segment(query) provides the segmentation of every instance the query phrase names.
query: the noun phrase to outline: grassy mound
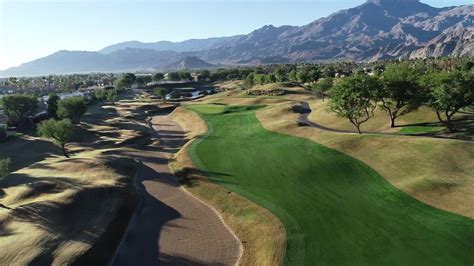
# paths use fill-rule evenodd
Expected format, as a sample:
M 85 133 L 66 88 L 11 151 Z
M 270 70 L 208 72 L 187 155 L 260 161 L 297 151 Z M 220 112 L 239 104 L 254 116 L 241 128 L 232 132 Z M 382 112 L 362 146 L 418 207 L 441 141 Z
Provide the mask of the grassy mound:
M 2 232 L 0 242 L 0 261 L 7 265 L 30 264 L 71 264 L 91 249 L 104 234 L 109 226 L 115 219 L 120 211 L 125 211 L 121 207 L 127 205 L 129 209 L 133 209 L 133 202 L 125 202 L 131 199 L 130 183 L 134 172 L 134 163 L 120 158 L 100 156 L 99 160 L 96 154 L 84 153 L 71 159 L 51 158 L 15 172 L 6 177 L 2 184 L 4 194 L 1 200 L 10 209 L 0 208 L 0 232 Z M 102 247 L 100 253 L 96 253 L 92 262 L 97 263 L 105 263 L 114 250 L 110 248 Z
M 190 155 L 199 167 L 210 174 L 214 182 L 240 194 L 265 207 L 277 215 L 285 225 L 287 235 L 286 264 L 298 265 L 329 264 L 372 264 L 376 265 L 401 264 L 459 265 L 473 263 L 474 220 L 440 210 L 419 202 L 393 186 L 367 165 L 344 154 L 302 138 L 292 137 L 265 130 L 255 116 L 255 110 L 217 113 L 213 106 L 189 106 L 188 108 L 198 111 L 206 121 L 210 130 L 209 136 L 191 147 Z
M 302 86 L 291 83 L 285 82 L 280 82 L 276 83 L 273 83 L 261 85 L 256 85 L 249 90 L 248 89 L 247 94 L 252 95 L 259 95 L 276 96 L 280 96 L 284 94 L 299 93 L 303 93 L 307 92 Z

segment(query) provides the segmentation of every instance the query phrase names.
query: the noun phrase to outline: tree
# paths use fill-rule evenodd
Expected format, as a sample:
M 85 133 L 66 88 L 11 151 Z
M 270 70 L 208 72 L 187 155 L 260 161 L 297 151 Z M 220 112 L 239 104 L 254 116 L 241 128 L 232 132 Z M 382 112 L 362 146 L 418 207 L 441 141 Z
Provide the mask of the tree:
M 180 80 L 180 78 L 181 78 L 179 73 L 177 72 L 171 72 L 167 74 L 167 79 L 170 80 L 177 81 L 175 80 Z
M 152 81 L 152 77 L 147 75 L 148 76 L 139 76 L 136 78 L 136 82 L 139 84 L 143 85 L 143 86 L 147 87 L 147 84 Z
M 135 83 L 137 79 L 135 75 L 132 73 L 124 73 L 116 82 L 116 86 L 119 90 L 123 90 L 127 88 L 129 88 Z
M 329 111 L 333 112 L 338 116 L 348 119 L 354 126 L 359 134 L 361 134 L 360 125 L 373 117 L 373 112 L 376 106 L 372 101 L 372 92 L 375 87 L 379 85 L 376 79 L 369 76 L 361 75 L 344 78 L 339 82 L 337 83 L 331 91 L 331 98 L 329 106 Z
M 253 73 L 249 73 L 245 80 L 244 85 L 245 88 L 248 89 L 252 88 L 255 84 L 255 82 L 254 73 L 252 72 Z
M 9 174 L 9 170 L 11 162 L 9 158 L 5 158 L 7 159 L 0 159 L 0 181 L 6 176 Z
M 166 89 L 162 88 L 155 88 L 153 91 L 154 94 L 161 97 L 161 98 L 164 104 L 166 101 L 166 96 L 167 92 Z
M 421 105 L 423 98 L 423 93 L 419 85 L 419 77 L 416 71 L 410 67 L 407 63 L 401 63 L 400 65 L 389 65 L 382 75 L 383 86 L 381 86 L 377 89 L 376 98 L 382 103 L 381 107 L 389 114 L 392 129 L 395 126 L 395 119 L 416 109 Z
M 9 158 L 5 158 L 7 159 L 0 159 L 0 183 L 2 182 L 5 177 L 9 174 L 10 170 L 10 166 L 11 162 Z M 2 204 L 0 204 L 0 208 L 10 209 L 12 209 Z
M 34 96 L 28 95 L 7 95 L 1 99 L 1 102 L 8 120 L 8 123 L 17 125 L 20 128 L 24 128 L 30 125 L 29 122 L 29 117 L 34 115 L 38 107 L 37 100 Z
M 211 74 L 209 70 L 204 70 L 202 71 L 201 71 L 198 77 L 198 80 L 201 81 L 205 81 L 211 78 Z
M 192 76 L 190 72 L 182 71 L 183 72 L 179 72 L 179 79 L 182 80 L 191 80 L 192 78 Z
M 276 82 L 276 78 L 274 74 L 268 74 L 264 76 L 265 83 L 272 83 Z
M 306 83 L 308 79 L 308 76 L 306 72 L 304 71 L 299 71 L 296 73 L 296 77 L 298 81 L 302 83 Z
M 105 90 L 105 94 L 108 101 L 110 101 L 112 105 L 114 105 L 118 95 L 117 91 L 114 87 L 114 89 Z
M 73 129 L 73 125 L 69 119 L 58 120 L 50 119 L 40 123 L 38 126 L 38 135 L 43 136 L 41 137 L 53 139 L 54 142 L 61 147 L 62 150 L 65 157 L 69 158 L 69 155 L 66 149 L 66 145 L 69 139 Z
M 158 82 L 164 79 L 164 74 L 159 72 L 157 73 L 155 73 L 152 78 L 153 80 L 154 81 Z
M 289 74 L 289 79 L 292 81 L 297 81 L 298 79 L 297 75 L 297 71 L 296 70 L 292 70 Z
M 87 106 L 85 101 L 83 97 L 77 97 L 72 97 L 62 100 L 61 99 L 58 103 L 58 116 L 61 118 L 67 118 L 71 120 L 73 124 L 78 124 L 80 120 L 80 118 L 84 115 L 87 110 Z
M 0 141 L 2 141 L 6 139 L 7 137 L 7 129 L 6 125 L 0 124 Z
M 106 98 L 106 90 L 101 88 L 99 88 L 94 91 L 94 95 L 97 100 L 101 100 Z
M 428 105 L 434 109 L 440 122 L 446 126 L 452 133 L 455 129 L 452 122 L 452 117 L 461 109 L 472 105 L 474 101 L 474 72 L 468 73 L 463 73 L 459 71 L 452 72 L 436 72 L 426 76 L 423 82 L 424 86 L 429 90 Z M 446 120 L 442 118 L 441 114 L 445 114 Z
M 58 117 L 57 112 L 58 106 L 58 102 L 60 99 L 60 98 L 57 94 L 53 93 L 52 93 L 48 95 L 47 106 L 48 117 L 52 118 L 56 118 Z
M 321 97 L 323 102 L 328 91 L 332 88 L 333 84 L 333 79 L 331 78 L 321 78 L 318 82 L 314 83 L 312 87 L 313 92 Z
M 254 79 L 255 83 L 259 84 L 260 85 L 266 84 L 265 83 L 265 75 L 263 74 L 254 74 Z
M 311 81 L 317 81 L 319 79 L 320 75 L 319 71 L 316 69 L 311 69 L 308 73 L 308 80 Z
M 274 73 L 275 77 L 277 82 L 284 82 L 286 79 L 285 75 L 282 69 L 281 68 L 277 68 Z

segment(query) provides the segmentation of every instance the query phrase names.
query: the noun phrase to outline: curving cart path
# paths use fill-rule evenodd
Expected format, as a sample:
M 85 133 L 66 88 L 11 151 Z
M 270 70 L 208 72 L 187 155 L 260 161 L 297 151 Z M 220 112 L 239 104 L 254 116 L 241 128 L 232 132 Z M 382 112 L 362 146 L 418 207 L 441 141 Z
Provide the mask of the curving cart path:
M 110 264 L 115 265 L 235 265 L 239 260 L 241 253 L 241 245 L 238 239 L 223 222 L 217 212 L 184 190 L 168 166 L 171 157 L 185 142 L 185 133 L 181 127 L 165 115 L 157 115 L 149 123 L 156 131 L 159 145 L 150 148 L 146 151 L 129 154 L 142 162 L 143 167 L 139 170 L 135 184 L 142 200 L 130 223 L 125 236 Z

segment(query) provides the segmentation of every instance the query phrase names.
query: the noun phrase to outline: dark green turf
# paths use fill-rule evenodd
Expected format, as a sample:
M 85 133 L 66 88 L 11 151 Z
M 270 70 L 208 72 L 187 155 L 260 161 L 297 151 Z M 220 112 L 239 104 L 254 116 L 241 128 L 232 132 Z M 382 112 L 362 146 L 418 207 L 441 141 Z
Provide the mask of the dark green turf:
M 415 134 L 413 135 L 419 134 L 436 133 L 444 129 L 444 127 L 438 126 L 404 126 L 399 132 L 399 133 L 406 134 Z
M 474 220 L 439 210 L 417 201 L 391 185 L 367 165 L 349 156 L 305 139 L 283 135 L 265 130 L 256 118 L 253 110 L 242 108 L 229 109 L 224 107 L 189 106 L 205 119 L 209 128 L 209 135 L 191 146 L 190 155 L 201 169 L 208 172 L 213 181 L 244 196 L 270 210 L 279 217 L 285 226 L 288 239 L 285 260 L 286 265 L 474 265 Z

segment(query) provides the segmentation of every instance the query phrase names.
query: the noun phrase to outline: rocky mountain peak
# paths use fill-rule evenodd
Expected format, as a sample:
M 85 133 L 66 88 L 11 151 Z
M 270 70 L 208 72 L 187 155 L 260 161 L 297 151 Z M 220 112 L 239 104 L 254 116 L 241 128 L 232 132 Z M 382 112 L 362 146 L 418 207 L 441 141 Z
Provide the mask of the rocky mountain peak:
M 380 6 L 389 5 L 403 4 L 412 3 L 416 3 L 420 1 L 418 0 L 367 0 L 368 3 L 372 3 Z

